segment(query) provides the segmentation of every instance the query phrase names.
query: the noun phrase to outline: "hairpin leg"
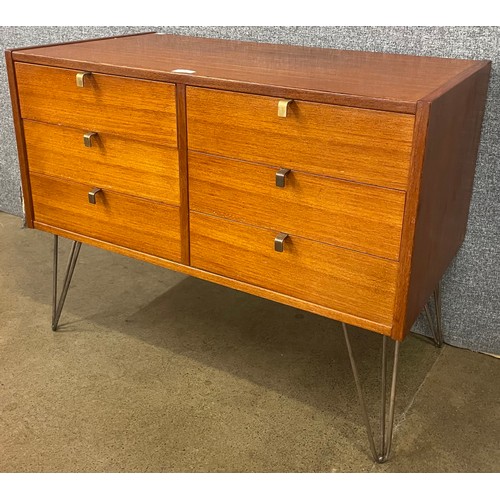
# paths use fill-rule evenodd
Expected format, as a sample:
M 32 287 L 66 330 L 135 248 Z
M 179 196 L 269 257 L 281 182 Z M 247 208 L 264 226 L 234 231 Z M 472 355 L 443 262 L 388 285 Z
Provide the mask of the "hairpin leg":
M 441 288 L 439 283 L 433 294 L 434 309 L 435 317 L 435 322 L 433 321 L 430 309 L 428 304 L 425 305 L 424 309 L 427 321 L 431 330 L 433 337 L 434 342 L 437 347 L 442 347 L 443 343 L 443 337 L 441 315 Z
M 52 330 L 56 331 L 67 294 L 78 258 L 81 246 L 81 243 L 74 241 L 72 245 L 67 267 L 62 290 L 61 295 L 58 302 L 57 293 L 58 269 L 58 236 L 54 234 L 53 277 L 53 300 L 52 323 Z
M 394 420 L 395 407 L 396 385 L 400 342 L 395 342 L 393 367 L 388 418 L 388 423 L 386 420 L 386 384 L 387 359 L 387 337 L 383 336 L 382 363 L 381 390 L 381 409 L 380 432 L 380 448 L 377 450 L 370 423 L 357 368 L 347 330 L 345 323 L 342 324 L 347 348 L 360 403 L 369 441 L 372 456 L 375 462 L 380 463 L 386 462 L 390 454 L 392 443 Z

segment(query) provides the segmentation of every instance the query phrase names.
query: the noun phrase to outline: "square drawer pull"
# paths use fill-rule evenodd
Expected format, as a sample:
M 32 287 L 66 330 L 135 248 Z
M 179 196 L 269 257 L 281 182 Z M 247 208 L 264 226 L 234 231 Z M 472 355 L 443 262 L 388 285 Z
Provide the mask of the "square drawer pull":
M 289 104 L 293 102 L 293 100 L 291 99 L 283 99 L 278 101 L 278 117 L 286 118 L 287 117 L 288 109 Z
M 102 191 L 102 189 L 100 188 L 93 188 L 88 194 L 88 200 L 90 204 L 96 204 L 96 194 Z
M 290 236 L 286 233 L 280 233 L 275 237 L 274 244 L 274 248 L 276 252 L 283 252 L 284 248 L 284 244 L 285 240 Z
M 76 83 L 77 87 L 82 88 L 84 87 L 85 83 L 85 77 L 87 77 L 91 75 L 91 73 L 89 72 L 80 72 L 76 74 Z
M 87 132 L 89 133 L 85 133 L 83 137 L 84 145 L 86 147 L 92 147 L 92 139 L 93 137 L 97 137 L 97 133 L 95 132 Z
M 282 188 L 286 187 L 285 186 L 286 175 L 290 173 L 290 169 L 283 168 L 276 172 L 276 178 L 275 176 L 276 182 L 276 186 Z

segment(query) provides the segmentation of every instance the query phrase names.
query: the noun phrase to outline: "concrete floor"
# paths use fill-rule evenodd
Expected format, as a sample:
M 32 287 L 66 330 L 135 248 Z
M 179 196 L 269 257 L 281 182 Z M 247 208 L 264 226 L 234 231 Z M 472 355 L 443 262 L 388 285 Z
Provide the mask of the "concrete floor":
M 500 360 L 447 346 L 439 350 L 422 338 L 411 336 L 402 344 L 393 459 L 385 465 L 372 464 L 340 325 L 333 321 L 84 245 L 57 334 L 50 330 L 52 237 L 42 232 L 21 229 L 21 219 L 0 212 L 0 471 L 116 471 L 143 472 L 147 471 L 378 472 L 500 472 Z M 378 335 L 354 329 L 353 342 L 371 413 L 375 416 L 378 408 L 378 371 L 381 341 Z M 67 252 L 69 244 L 63 239 L 61 250 Z

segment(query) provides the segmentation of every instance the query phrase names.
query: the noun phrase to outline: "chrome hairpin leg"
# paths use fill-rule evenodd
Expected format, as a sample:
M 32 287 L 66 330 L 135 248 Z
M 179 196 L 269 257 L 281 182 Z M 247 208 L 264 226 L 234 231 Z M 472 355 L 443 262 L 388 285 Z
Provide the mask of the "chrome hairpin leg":
M 387 337 L 383 335 L 382 362 L 381 387 L 381 409 L 380 432 L 380 448 L 377 450 L 370 423 L 357 368 L 353 354 L 351 345 L 345 323 L 342 323 L 347 349 L 362 411 L 363 417 L 367 432 L 371 451 L 374 461 L 378 463 L 382 463 L 386 462 L 390 454 L 392 443 L 395 407 L 396 385 L 399 354 L 400 342 L 395 342 L 393 367 L 388 418 L 388 423 L 386 417 L 386 382 L 387 360 Z
M 58 302 L 57 293 L 58 269 L 58 236 L 54 234 L 53 277 L 53 300 L 52 323 L 52 330 L 57 331 L 58 324 L 67 294 L 78 258 L 81 246 L 81 243 L 74 241 L 72 245 L 69 258 L 61 295 Z
M 434 309 L 435 315 L 435 324 L 432 318 L 431 312 L 428 304 L 426 304 L 424 309 L 427 321 L 431 330 L 433 337 L 434 342 L 437 347 L 442 347 L 443 343 L 443 337 L 441 315 L 441 288 L 439 283 L 433 294 Z

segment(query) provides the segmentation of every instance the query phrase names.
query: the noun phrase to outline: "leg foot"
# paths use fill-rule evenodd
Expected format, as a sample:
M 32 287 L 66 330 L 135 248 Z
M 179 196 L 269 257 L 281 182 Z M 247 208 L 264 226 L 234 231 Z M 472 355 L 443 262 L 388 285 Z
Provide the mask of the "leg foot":
M 435 315 L 435 321 L 433 321 L 431 312 L 430 308 L 428 304 L 426 304 L 424 310 L 426 317 L 428 323 L 432 333 L 433 337 L 434 344 L 439 348 L 443 346 L 443 336 L 441 316 L 441 287 L 439 283 L 433 294 L 434 311 Z
M 368 436 L 371 453 L 373 458 L 376 463 L 383 463 L 387 461 L 391 450 L 393 433 L 394 421 L 396 385 L 400 342 L 395 342 L 393 367 L 388 417 L 388 422 L 386 418 L 386 382 L 387 360 L 387 337 L 383 336 L 382 361 L 381 395 L 380 445 L 378 451 L 376 446 L 371 427 L 364 397 L 357 368 L 347 330 L 345 323 L 342 323 L 343 330 L 352 370 L 362 411 L 364 421 Z
M 58 266 L 58 236 L 54 235 L 53 276 L 53 297 L 52 320 L 52 332 L 57 330 L 60 317 L 76 265 L 81 247 L 81 242 L 73 242 L 71 249 L 65 276 L 61 295 L 58 300 L 57 296 Z

